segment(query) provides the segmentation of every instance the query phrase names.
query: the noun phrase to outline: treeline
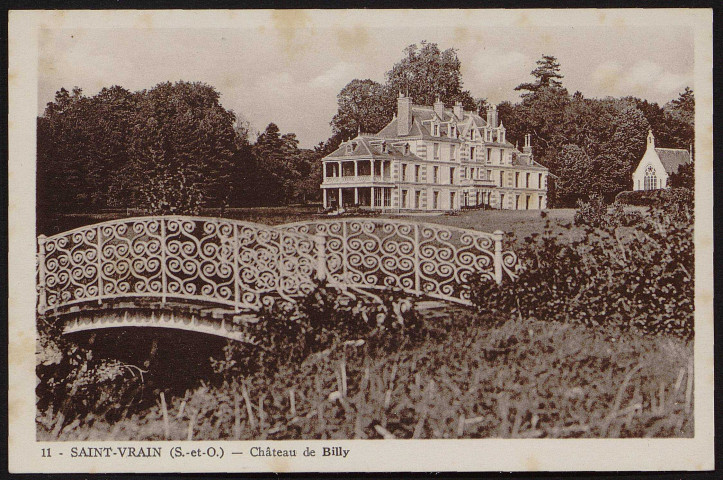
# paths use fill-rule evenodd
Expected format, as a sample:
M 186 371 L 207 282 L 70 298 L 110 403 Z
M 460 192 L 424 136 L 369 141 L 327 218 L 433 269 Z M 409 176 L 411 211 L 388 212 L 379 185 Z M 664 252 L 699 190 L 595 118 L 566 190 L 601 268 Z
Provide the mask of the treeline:
M 221 106 L 217 89 L 202 83 L 177 82 L 160 84 L 149 90 L 131 92 L 119 86 L 104 88 L 95 96 L 87 97 L 77 88 L 70 92 L 62 88 L 37 121 L 37 189 L 38 211 L 44 214 L 97 212 L 104 209 L 134 207 L 154 213 L 197 213 L 202 206 L 222 208 L 242 206 L 273 205 L 311 200 L 319 196 L 320 170 L 315 168 L 321 155 L 320 151 L 300 149 L 294 133 L 282 134 L 273 122 L 252 142 L 247 128 L 238 123 L 235 114 Z
M 648 131 L 652 129 L 657 147 L 690 149 L 694 142 L 694 92 L 687 87 L 678 97 L 663 106 L 634 97 L 593 99 L 587 98 L 579 91 L 571 95 L 563 85 L 559 64 L 553 56 L 543 56 L 531 73 L 535 81 L 519 85 L 516 89 L 523 92 L 519 103 L 502 102 L 499 106 L 499 115 L 507 130 L 507 137 L 511 142 L 522 141 L 525 133 L 532 133 L 532 145 L 536 160 L 549 168 L 556 177 L 550 184 L 549 194 L 552 205 L 560 207 L 575 205 L 578 199 L 586 200 L 593 195 L 602 196 L 607 202 L 612 201 L 617 193 L 632 189 L 632 174 L 645 150 Z M 673 186 L 692 187 L 692 164 L 673 178 Z
M 282 133 L 273 122 L 254 140 L 233 112 L 222 108 L 216 88 L 202 83 L 165 83 L 134 93 L 116 85 L 88 98 L 77 88 L 70 92 L 62 88 L 38 120 L 37 190 L 38 211 L 51 216 L 57 213 L 88 213 L 110 208 L 137 207 L 153 213 L 196 213 L 202 207 L 218 208 L 285 204 L 312 201 L 320 199 L 321 159 L 359 131 L 376 133 L 394 117 L 398 92 L 408 94 L 416 104 L 430 105 L 439 97 L 448 107 L 461 100 L 466 109 L 486 115 L 487 102 L 464 89 L 460 62 L 453 47 L 443 51 L 433 42 L 407 46 L 401 59 L 387 72 L 384 84 L 368 79 L 353 79 L 337 94 L 338 110 L 331 120 L 332 136 L 312 149 L 300 149 L 294 133 Z M 694 94 L 689 88 L 663 106 L 634 97 L 591 99 L 578 92 L 571 95 L 563 85 L 561 67 L 554 56 L 543 56 L 532 73 L 532 81 L 519 84 L 522 99 L 518 103 L 504 102 L 497 107 L 511 143 L 520 141 L 530 132 L 536 160 L 548 167 L 553 175 L 548 196 L 550 207 L 574 206 L 577 200 L 597 195 L 611 201 L 618 192 L 631 189 L 631 173 L 644 152 L 648 130 L 653 129 L 657 146 L 688 149 L 694 141 Z M 692 186 L 692 165 L 673 178 L 674 186 Z

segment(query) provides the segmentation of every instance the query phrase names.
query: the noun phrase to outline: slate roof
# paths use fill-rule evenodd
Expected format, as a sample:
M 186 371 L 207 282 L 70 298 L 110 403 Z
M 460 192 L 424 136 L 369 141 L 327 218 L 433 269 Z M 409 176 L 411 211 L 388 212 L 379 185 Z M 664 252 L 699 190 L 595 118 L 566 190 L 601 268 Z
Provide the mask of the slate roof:
M 448 132 L 448 126 L 443 124 L 441 128 L 440 136 L 435 136 L 431 135 L 430 126 L 431 128 L 430 120 L 437 118 L 443 122 L 456 121 L 459 132 L 464 135 L 470 126 L 481 127 L 487 126 L 487 122 L 477 114 L 464 111 L 462 119 L 458 119 L 454 114 L 452 109 L 445 109 L 441 117 L 435 113 L 433 107 L 416 105 L 412 104 L 412 123 L 409 134 L 404 136 L 398 136 L 397 126 L 398 118 L 395 118 L 380 131 L 376 136 L 383 138 L 397 138 L 410 137 L 421 138 L 425 140 L 442 141 L 459 141 L 458 139 L 447 136 Z M 507 141 L 503 143 L 489 143 L 490 146 L 495 146 L 514 147 L 511 143 Z
M 361 135 L 353 139 L 342 143 L 339 148 L 324 158 L 351 158 L 358 157 L 379 159 L 383 159 L 403 158 L 413 160 L 424 160 L 410 152 L 405 154 L 403 145 L 395 145 L 394 142 L 387 142 L 387 151 L 385 154 L 382 150 L 381 140 L 371 139 Z M 347 153 L 347 146 L 350 144 L 356 144 L 351 153 Z
M 679 167 L 691 161 L 689 151 L 682 149 L 658 148 L 656 146 L 655 151 L 664 167 L 666 172 L 670 175 L 678 172 Z
M 531 154 L 519 153 L 513 158 L 512 165 L 519 166 L 523 166 L 528 169 L 541 170 L 547 170 L 547 168 L 542 165 L 534 160 L 529 158 Z

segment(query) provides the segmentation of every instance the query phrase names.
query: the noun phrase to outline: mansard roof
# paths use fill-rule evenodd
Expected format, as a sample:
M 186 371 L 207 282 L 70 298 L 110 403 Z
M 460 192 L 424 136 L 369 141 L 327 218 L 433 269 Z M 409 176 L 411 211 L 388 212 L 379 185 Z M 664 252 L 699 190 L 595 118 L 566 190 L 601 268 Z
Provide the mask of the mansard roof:
M 689 150 L 680 149 L 662 148 L 656 147 L 655 151 L 664 167 L 666 172 L 670 175 L 678 172 L 678 170 L 681 166 L 690 162 L 691 160 Z
M 355 138 L 342 143 L 339 148 L 324 158 L 337 158 L 341 159 L 346 158 L 350 159 L 359 158 L 389 159 L 398 158 L 423 160 L 410 152 L 405 154 L 404 142 L 395 142 L 391 141 L 387 142 L 387 153 L 383 152 L 381 144 L 387 140 L 376 135 L 374 136 L 369 136 L 362 134 Z M 354 145 L 352 152 L 347 154 L 347 148 L 349 144 Z
M 438 141 L 441 140 L 457 140 L 456 138 L 448 137 L 448 127 L 450 123 L 457 124 L 458 131 L 462 134 L 466 133 L 470 126 L 481 127 L 487 126 L 487 122 L 477 114 L 467 111 L 463 111 L 463 118 L 460 119 L 454 115 L 453 109 L 445 108 L 441 116 L 437 114 L 432 106 L 424 106 L 412 104 L 412 124 L 409 134 L 402 137 L 412 137 Z M 394 118 L 391 122 L 384 127 L 376 136 L 386 138 L 403 138 L 398 135 L 397 124 L 399 118 Z M 442 123 L 440 131 L 440 136 L 433 136 L 431 130 L 432 120 L 436 120 Z M 505 146 L 513 146 L 506 142 Z

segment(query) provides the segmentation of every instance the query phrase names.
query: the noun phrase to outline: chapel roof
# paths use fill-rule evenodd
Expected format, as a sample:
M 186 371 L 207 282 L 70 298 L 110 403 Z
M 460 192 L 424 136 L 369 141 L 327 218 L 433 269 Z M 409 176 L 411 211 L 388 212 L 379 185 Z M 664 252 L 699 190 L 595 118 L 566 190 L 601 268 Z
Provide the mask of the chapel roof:
M 690 162 L 691 160 L 689 151 L 684 149 L 680 149 L 662 148 L 656 147 L 655 151 L 668 174 L 672 174 L 677 173 L 680 166 Z

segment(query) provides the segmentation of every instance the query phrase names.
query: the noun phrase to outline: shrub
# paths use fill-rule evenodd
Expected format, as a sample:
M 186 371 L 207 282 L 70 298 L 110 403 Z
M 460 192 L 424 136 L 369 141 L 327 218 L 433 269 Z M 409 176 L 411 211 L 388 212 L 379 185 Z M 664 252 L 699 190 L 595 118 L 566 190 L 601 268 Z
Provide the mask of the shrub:
M 625 191 L 621 192 L 616 196 L 615 201 L 622 204 L 638 206 L 645 206 L 662 205 L 668 203 L 676 203 L 680 201 L 685 201 L 692 205 L 693 197 L 692 189 L 684 188 L 672 188 L 668 189 L 631 191 Z
M 607 217 L 607 205 L 602 197 L 594 194 L 587 203 L 580 199 L 577 200 L 577 210 L 574 217 L 574 221 L 575 225 L 587 225 L 595 227 L 600 225 Z
M 475 281 L 472 290 L 473 301 L 482 309 L 554 321 L 570 321 L 593 325 L 613 325 L 622 329 L 633 328 L 646 332 L 669 333 L 688 338 L 693 336 L 694 277 L 693 212 L 691 198 L 683 192 L 669 192 L 666 203 L 650 208 L 646 215 L 627 217 L 619 206 L 603 216 L 597 227 L 585 226 L 582 235 L 566 242 L 553 233 L 549 220 L 542 235 L 535 234 L 517 251 L 523 267 L 517 280 L 499 285 L 479 280 Z
M 412 302 L 399 292 L 390 290 L 380 293 L 376 302 L 362 296 L 353 298 L 325 284 L 321 284 L 313 292 L 298 303 L 290 302 L 277 302 L 262 311 L 258 322 L 244 324 L 245 331 L 257 344 L 256 351 L 249 356 L 248 346 L 237 342 L 229 343 L 223 359 L 213 359 L 215 371 L 226 381 L 231 377 L 254 372 L 265 372 L 272 374 L 285 364 L 299 364 L 310 356 L 348 343 L 365 344 L 369 353 L 395 351 L 408 345 L 417 345 L 427 337 L 430 331 L 414 308 Z

